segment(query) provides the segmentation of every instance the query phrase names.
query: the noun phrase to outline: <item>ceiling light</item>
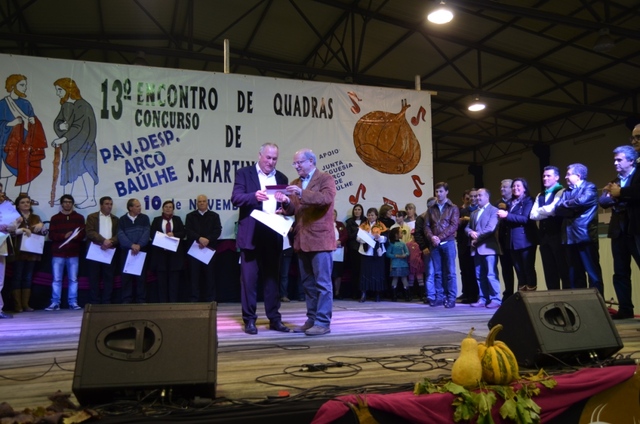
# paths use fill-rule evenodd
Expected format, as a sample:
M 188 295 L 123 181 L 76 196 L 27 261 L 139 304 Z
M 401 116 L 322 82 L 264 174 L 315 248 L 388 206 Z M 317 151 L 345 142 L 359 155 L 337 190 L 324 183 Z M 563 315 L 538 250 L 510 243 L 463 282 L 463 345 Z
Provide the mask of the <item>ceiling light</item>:
M 609 51 L 615 47 L 615 42 L 610 35 L 608 28 L 602 28 L 599 32 L 599 36 L 593 48 L 594 51 L 602 53 Z
M 132 63 L 134 65 L 145 66 L 149 66 L 149 64 L 145 56 L 146 56 L 144 51 L 138 51 Z
M 486 104 L 480 101 L 478 97 L 476 97 L 474 102 L 469 105 L 468 108 L 469 111 L 476 112 L 483 110 L 486 108 Z
M 430 13 L 426 18 L 431 22 L 437 24 L 444 24 L 450 22 L 453 18 L 453 12 L 446 6 L 444 1 L 442 0 L 437 8 Z

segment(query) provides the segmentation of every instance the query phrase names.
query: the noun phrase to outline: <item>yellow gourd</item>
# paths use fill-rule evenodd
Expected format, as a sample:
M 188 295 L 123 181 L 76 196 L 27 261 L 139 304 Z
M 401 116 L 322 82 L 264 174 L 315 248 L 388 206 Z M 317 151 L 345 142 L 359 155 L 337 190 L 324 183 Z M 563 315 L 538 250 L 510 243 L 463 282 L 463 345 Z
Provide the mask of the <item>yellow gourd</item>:
M 502 324 L 498 324 L 491 329 L 485 343 L 479 343 L 477 351 L 482 365 L 482 377 L 484 381 L 490 384 L 506 385 L 519 379 L 519 370 L 516 358 L 513 353 L 504 342 L 495 340 L 497 333 L 503 329 Z
M 482 377 L 482 368 L 480 359 L 478 355 L 478 344 L 476 340 L 471 337 L 474 330 L 472 327 L 466 338 L 463 339 L 461 343 L 461 349 L 459 357 L 455 362 L 452 368 L 452 381 L 466 388 L 476 388 Z

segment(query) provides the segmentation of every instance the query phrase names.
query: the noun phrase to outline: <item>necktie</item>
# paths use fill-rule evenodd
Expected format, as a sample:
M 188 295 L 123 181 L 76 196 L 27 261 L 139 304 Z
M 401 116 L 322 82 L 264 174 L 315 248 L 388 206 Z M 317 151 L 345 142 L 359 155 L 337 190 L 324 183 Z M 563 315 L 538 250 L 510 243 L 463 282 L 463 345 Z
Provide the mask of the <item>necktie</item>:
M 171 220 L 167 220 L 166 229 L 165 227 L 166 231 L 165 232 L 166 234 L 171 233 L 172 228 L 171 227 Z

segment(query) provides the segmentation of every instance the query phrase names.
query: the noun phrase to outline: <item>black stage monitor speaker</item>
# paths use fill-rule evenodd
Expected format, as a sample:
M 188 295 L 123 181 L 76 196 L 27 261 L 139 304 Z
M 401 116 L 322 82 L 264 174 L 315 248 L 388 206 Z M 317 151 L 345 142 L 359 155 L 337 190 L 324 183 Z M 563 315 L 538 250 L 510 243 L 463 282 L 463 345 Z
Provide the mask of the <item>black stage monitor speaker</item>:
M 596 289 L 575 289 L 528 292 L 519 292 L 508 298 L 496 312 L 488 323 L 489 329 L 500 323 L 504 329 L 497 334 L 497 339 L 505 342 L 514 353 L 519 364 L 528 368 L 561 361 L 567 363 L 589 363 L 606 359 L 620 350 L 623 345 L 603 300 Z
M 163 391 L 167 399 L 201 397 L 214 398 L 217 373 L 217 353 L 216 302 L 211 303 L 116 305 L 86 305 L 83 317 L 72 389 L 78 400 L 83 405 L 107 403 L 120 398 L 139 398 L 143 395 L 152 395 L 154 390 Z

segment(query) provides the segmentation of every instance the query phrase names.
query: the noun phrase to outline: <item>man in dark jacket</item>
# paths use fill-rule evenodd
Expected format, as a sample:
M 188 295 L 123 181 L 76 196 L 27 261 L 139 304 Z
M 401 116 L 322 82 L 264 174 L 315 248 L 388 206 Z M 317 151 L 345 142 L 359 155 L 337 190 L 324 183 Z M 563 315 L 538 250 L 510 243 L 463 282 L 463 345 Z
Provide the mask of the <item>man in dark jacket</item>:
M 188 246 L 196 242 L 200 249 L 210 248 L 215 249 L 218 240 L 221 234 L 222 228 L 220 218 L 216 212 L 209 210 L 207 195 L 201 194 L 197 196 L 196 203 L 197 209 L 187 214 L 185 222 L 185 227 Z M 189 262 L 191 289 L 191 302 L 197 302 L 201 301 L 210 302 L 216 300 L 215 261 L 215 257 L 210 260 L 207 264 L 194 257 L 189 256 Z
M 609 225 L 608 236 L 611 240 L 611 248 L 614 269 L 613 284 L 619 306 L 618 312 L 611 318 L 616 319 L 623 319 L 634 318 L 634 306 L 632 302 L 631 257 L 640 267 L 640 254 L 636 245 L 633 233 L 630 227 L 630 208 L 632 200 L 624 200 L 619 197 L 613 197 L 610 192 L 611 186 L 625 187 L 638 186 L 640 182 L 640 177 L 635 166 L 638 153 L 629 145 L 614 148 L 614 161 L 617 177 L 605 187 L 599 200 L 599 204 L 604 208 L 611 208 L 612 213 Z
M 560 281 L 562 281 L 562 288 L 566 289 L 570 288 L 569 270 L 564 249 L 562 245 L 562 217 L 554 216 L 555 205 L 560 199 L 564 190 L 563 186 L 558 182 L 560 177 L 558 168 L 554 166 L 546 166 L 543 171 L 543 185 L 545 190 L 537 195 L 529 218 L 538 222 L 538 229 L 539 247 L 547 289 L 556 290 L 561 288 Z
M 257 298 L 258 274 L 262 278 L 265 313 L 270 322 L 269 327 L 273 331 L 290 332 L 289 328 L 283 324 L 280 312 L 279 279 L 279 267 L 283 244 L 283 237 L 252 217 L 253 209 L 274 214 L 278 208 L 278 204 L 273 195 L 267 195 L 266 186 L 286 186 L 288 182 L 286 175 L 276 169 L 279 153 L 278 145 L 271 143 L 265 143 L 260 148 L 257 164 L 237 169 L 231 199 L 233 205 L 239 209 L 238 228 L 236 244 L 240 251 L 242 320 L 243 318 L 245 333 L 253 335 L 259 333 L 256 326 L 257 314 Z
M 569 275 L 572 288 L 587 288 L 586 272 L 589 279 L 589 287 L 596 287 L 604 297 L 604 291 L 601 268 L 599 262 L 598 240 L 597 201 L 597 190 L 595 184 L 586 181 L 588 170 L 586 166 L 579 163 L 568 165 L 565 179 L 569 186 L 564 192 L 557 204 L 555 210 L 555 214 L 564 218 L 562 225 L 562 241 L 567 250 L 569 266 Z
M 448 185 L 444 182 L 440 182 L 435 185 L 436 204 L 428 209 L 425 218 L 425 235 L 432 245 L 431 255 L 434 277 L 433 288 L 427 287 L 427 298 L 435 297 L 434 304 L 430 306 L 438 306 L 442 305 L 446 308 L 452 308 L 456 306 L 457 290 L 457 280 L 455 263 L 456 255 L 455 238 L 458 226 L 459 216 L 459 209 L 448 198 Z

